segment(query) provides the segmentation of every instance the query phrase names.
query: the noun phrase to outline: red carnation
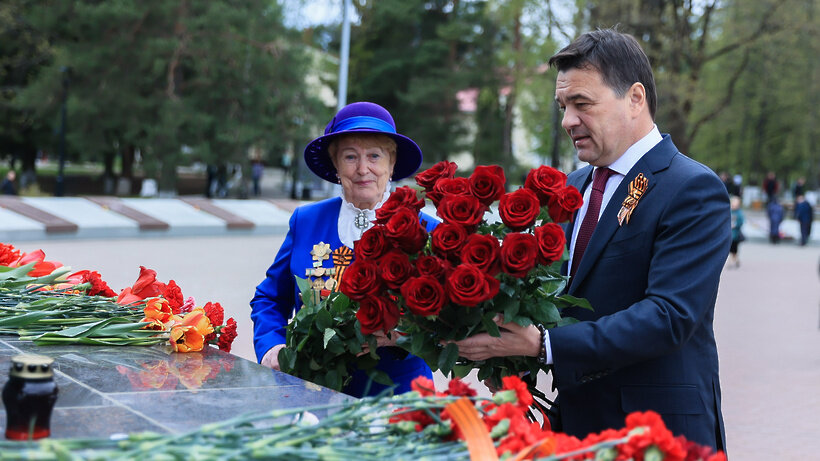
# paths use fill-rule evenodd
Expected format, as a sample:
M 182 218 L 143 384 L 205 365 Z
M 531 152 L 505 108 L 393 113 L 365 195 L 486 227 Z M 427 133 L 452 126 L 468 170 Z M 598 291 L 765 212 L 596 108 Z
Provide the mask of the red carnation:
M 500 199 L 505 192 L 505 184 L 506 180 L 504 171 L 500 166 L 494 165 L 489 166 L 477 166 L 469 179 L 471 193 L 478 198 L 480 202 L 488 206 L 495 201 Z
M 447 161 L 441 161 L 434 165 L 429 169 L 417 174 L 415 178 L 416 183 L 428 192 L 432 190 L 437 181 L 442 178 L 451 178 L 454 176 L 457 166 L 455 163 Z
M 558 189 L 550 199 L 548 204 L 550 216 L 553 222 L 558 223 L 571 221 L 575 211 L 579 209 L 583 203 L 583 199 L 580 193 L 575 187 L 571 185 Z
M 83 270 L 73 273 L 66 278 L 71 281 L 75 281 L 77 284 L 88 283 L 91 285 L 87 292 L 88 295 L 95 296 L 113 297 L 118 295 L 102 280 L 100 273 L 94 271 Z
M 529 189 L 536 193 L 542 206 L 548 204 L 551 196 L 559 189 L 565 186 L 567 177 L 566 174 L 554 168 L 542 164 L 539 168 L 531 170 L 528 174 L 525 181 L 525 188 Z
M 173 314 L 179 314 L 184 303 L 184 299 L 180 287 L 176 284 L 174 280 L 170 280 L 165 286 L 162 291 L 162 296 L 169 301 Z M 220 326 L 221 322 L 217 323 L 213 323 Z
M 230 352 L 232 347 L 233 342 L 237 336 L 237 323 L 233 318 L 229 318 L 224 326 L 221 327 L 217 345 L 218 345 L 219 349 L 226 352 Z
M 525 233 L 510 233 L 505 236 L 501 247 L 500 258 L 503 271 L 508 274 L 518 278 L 522 278 L 526 276 L 531 269 L 535 266 L 537 255 L 537 242 L 535 236 Z
M 224 318 L 224 310 L 220 303 L 216 302 L 217 303 L 208 302 L 203 306 L 203 310 L 204 310 L 212 325 L 216 327 L 217 326 L 222 325 Z
M 9 267 L 16 261 L 20 258 L 20 251 L 15 249 L 13 245 L 8 244 L 0 243 L 0 265 Z
M 528 189 L 522 188 L 502 196 L 499 205 L 499 214 L 504 224 L 514 231 L 521 231 L 533 225 L 540 213 L 540 203 L 536 194 L 532 191 Z
M 376 217 L 374 222 L 378 224 L 385 224 L 399 208 L 409 208 L 413 210 L 418 214 L 424 206 L 424 200 L 417 197 L 416 190 L 407 186 L 403 186 L 396 189 L 375 213 Z

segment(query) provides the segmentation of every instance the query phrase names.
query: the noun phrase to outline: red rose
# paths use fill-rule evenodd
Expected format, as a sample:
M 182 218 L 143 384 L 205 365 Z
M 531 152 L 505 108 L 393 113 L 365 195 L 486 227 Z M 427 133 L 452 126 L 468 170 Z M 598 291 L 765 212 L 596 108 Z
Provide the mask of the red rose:
M 345 271 L 340 284 L 340 291 L 352 299 L 359 301 L 377 293 L 382 287 L 382 282 L 379 276 L 379 271 L 375 262 L 366 260 L 361 260 L 357 259 L 352 262 Z
M 514 231 L 521 231 L 533 225 L 540 212 L 540 204 L 537 196 L 533 191 L 523 188 L 502 196 L 499 205 L 499 214 L 504 224 Z
M 354 254 L 357 259 L 377 259 L 387 251 L 391 246 L 384 226 L 377 225 L 365 231 L 360 239 L 354 243 Z
M 396 189 L 375 213 L 376 217 L 374 222 L 378 224 L 385 224 L 396 211 L 398 208 L 408 208 L 413 209 L 417 214 L 424 206 L 424 200 L 417 197 L 416 190 L 407 186 L 403 186 Z
M 538 256 L 537 260 L 539 264 L 549 264 L 560 259 L 563 255 L 566 244 L 565 232 L 560 225 L 553 223 L 547 223 L 534 229 L 534 235 L 537 242 L 538 250 Z
M 460 264 L 454 268 L 447 279 L 446 284 L 447 292 L 451 300 L 460 305 L 468 307 L 473 307 L 484 301 L 491 299 L 498 293 L 500 285 L 496 279 L 483 272 L 476 266 L 472 264 Z
M 508 274 L 518 278 L 523 278 L 535 266 L 537 255 L 537 243 L 535 235 L 524 233 L 510 233 L 505 236 L 501 248 L 500 257 L 503 270 Z
M 355 315 L 360 322 L 362 334 L 370 334 L 381 330 L 386 332 L 394 328 L 398 323 L 399 313 L 399 309 L 391 300 L 378 296 L 372 296 L 360 301 L 360 306 Z
M 567 186 L 558 189 L 550 199 L 548 204 L 550 217 L 556 223 L 565 222 L 571 220 L 575 211 L 579 209 L 583 203 L 583 198 L 579 191 L 573 186 Z
M 417 174 L 415 178 L 416 183 L 427 191 L 431 191 L 438 180 L 442 178 L 451 178 L 454 176 L 457 166 L 455 163 L 447 161 L 441 161 L 434 165 L 429 169 Z
M 426 243 L 427 235 L 426 229 L 420 225 L 418 213 L 408 208 L 401 208 L 395 213 L 385 225 L 386 232 L 387 236 L 393 243 L 404 251 L 411 254 L 419 252 L 423 248 Z
M 486 207 L 476 198 L 472 196 L 460 195 L 446 195 L 441 201 L 437 209 L 437 213 L 446 223 L 457 224 L 462 226 L 471 231 L 475 229 L 482 220 Z
M 464 243 L 467 237 L 467 232 L 462 226 L 455 224 L 450 224 L 445 222 L 438 225 L 431 233 L 431 246 L 434 252 L 439 256 L 446 259 L 458 260 L 458 252 Z
M 400 288 L 413 274 L 413 267 L 407 254 L 397 249 L 393 249 L 385 253 L 378 261 L 378 265 L 382 279 L 389 288 L 394 289 Z
M 162 292 L 162 296 L 167 299 L 172 310 L 173 314 L 178 314 L 181 312 L 181 308 L 184 303 L 184 298 L 180 288 L 175 282 L 174 280 L 170 280 L 168 284 L 164 288 Z
M 413 314 L 423 316 L 429 316 L 438 315 L 445 304 L 447 299 L 443 286 L 433 277 L 428 275 L 422 275 L 411 279 L 401 287 L 401 293 L 405 302 Z
M 436 207 L 438 207 L 443 197 L 447 195 L 471 195 L 470 187 L 470 183 L 467 178 L 459 177 L 457 178 L 444 178 L 435 183 L 433 190 L 428 192 L 426 196 L 431 200 Z
M 460 253 L 462 262 L 476 265 L 483 271 L 491 275 L 497 274 L 500 270 L 500 266 L 498 258 L 500 249 L 500 245 L 498 239 L 491 235 L 475 234 L 471 234 L 467 239 Z
M 559 189 L 565 186 L 567 177 L 566 174 L 554 168 L 543 165 L 536 169 L 532 169 L 528 174 L 525 181 L 525 188 L 532 190 L 538 195 L 541 205 L 547 205 L 551 196 Z
M 488 166 L 477 166 L 469 179 L 471 193 L 478 198 L 480 202 L 488 206 L 495 201 L 500 199 L 505 192 L 505 184 L 506 180 L 504 171 L 500 166 L 494 165 Z
M 452 267 L 449 261 L 436 257 L 437 256 L 424 255 L 415 260 L 415 264 L 416 270 L 419 275 L 429 275 L 440 281 L 443 281 L 446 275 Z

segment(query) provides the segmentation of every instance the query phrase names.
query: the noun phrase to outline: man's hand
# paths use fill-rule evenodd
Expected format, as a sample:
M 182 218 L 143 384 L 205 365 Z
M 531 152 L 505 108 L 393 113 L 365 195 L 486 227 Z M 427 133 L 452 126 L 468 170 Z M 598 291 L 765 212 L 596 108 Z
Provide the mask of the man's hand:
M 280 350 L 285 347 L 285 344 L 280 344 L 273 347 L 266 352 L 261 361 L 261 364 L 265 366 L 273 369 L 279 371 L 280 369 L 278 359 L 278 355 Z
M 493 337 L 486 333 L 482 333 L 456 342 L 459 349 L 459 355 L 470 360 L 476 361 L 488 359 L 494 357 L 521 356 L 538 356 L 541 345 L 541 339 L 540 332 L 536 326 L 523 327 L 513 322 L 503 324 L 503 316 L 497 315 L 493 320 L 500 327 L 501 337 Z

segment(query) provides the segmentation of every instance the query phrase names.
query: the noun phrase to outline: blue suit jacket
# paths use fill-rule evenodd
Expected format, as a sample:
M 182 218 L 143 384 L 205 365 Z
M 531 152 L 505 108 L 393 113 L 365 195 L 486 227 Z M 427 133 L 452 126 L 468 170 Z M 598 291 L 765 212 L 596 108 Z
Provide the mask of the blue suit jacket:
M 595 311 L 573 308 L 564 313 L 582 322 L 550 330 L 554 380 L 558 393 L 558 424 L 565 432 L 581 437 L 608 428 L 622 427 L 628 412 L 651 410 L 660 413 L 670 430 L 698 443 L 723 449 L 725 444 L 716 346 L 713 329 L 713 316 L 721 271 L 731 242 L 730 210 L 727 191 L 713 171 L 681 154 L 666 134 L 661 142 L 640 159 L 617 188 L 600 219 L 567 292 L 589 300 Z M 628 222 L 619 225 L 616 217 L 631 181 L 642 172 L 649 184 Z M 591 165 L 570 174 L 567 181 L 582 191 L 591 184 Z M 571 236 L 571 225 L 567 227 L 567 241 Z
M 252 308 L 251 317 L 254 324 L 254 345 L 257 358 L 260 362 L 265 353 L 274 346 L 285 343 L 285 327 L 292 315 L 301 305 L 299 290 L 294 276 L 305 277 L 305 270 L 312 267 L 313 261 L 310 252 L 315 244 L 321 242 L 328 243 L 333 251 L 342 246 L 338 233 L 338 220 L 342 199 L 337 197 L 299 207 L 293 213 L 289 222 L 289 231 L 273 263 L 267 271 L 265 280 L 260 283 L 250 304 Z M 410 381 L 421 374 L 432 378 L 432 373 L 422 359 L 412 355 L 394 354 L 390 348 L 379 348 L 381 359 L 377 368 L 386 372 L 397 386 L 395 393 L 410 391 Z M 343 391 L 360 398 L 369 382 L 364 372 L 359 371 L 353 374 L 353 380 Z M 369 395 L 375 395 L 386 388 L 381 385 L 371 382 Z M 434 218 L 421 214 L 430 231 L 438 222 Z M 332 259 L 324 260 L 324 267 L 333 267 Z

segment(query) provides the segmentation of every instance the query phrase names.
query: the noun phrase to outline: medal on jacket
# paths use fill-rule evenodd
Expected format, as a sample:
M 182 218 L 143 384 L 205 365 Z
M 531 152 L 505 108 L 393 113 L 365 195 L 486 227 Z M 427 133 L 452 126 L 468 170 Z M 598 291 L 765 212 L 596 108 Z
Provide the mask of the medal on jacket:
M 314 303 L 318 303 L 322 296 L 322 292 L 332 290 L 335 286 L 336 281 L 332 278 L 336 268 L 327 268 L 323 267 L 323 262 L 331 257 L 330 245 L 321 241 L 318 244 L 314 245 L 310 253 L 313 259 L 312 268 L 306 269 L 306 276 L 311 286 Z
M 646 190 L 648 185 L 648 178 L 647 180 L 641 172 L 630 183 L 628 187 L 628 192 L 627 196 L 622 203 L 622 206 L 617 215 L 619 226 L 623 225 L 624 221 L 628 223 L 634 210 L 643 194 Z

